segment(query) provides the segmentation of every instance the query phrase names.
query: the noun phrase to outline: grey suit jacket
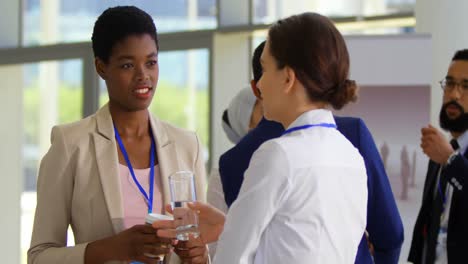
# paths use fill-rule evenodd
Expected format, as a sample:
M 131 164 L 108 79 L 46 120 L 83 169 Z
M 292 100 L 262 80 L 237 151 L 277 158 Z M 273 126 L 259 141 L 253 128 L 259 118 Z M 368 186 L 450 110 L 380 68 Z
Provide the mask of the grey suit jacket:
M 111 116 L 107 105 L 98 110 L 95 114 L 75 123 L 53 127 L 51 135 L 51 147 L 41 162 L 37 186 L 37 205 L 30 249 L 28 253 L 28 263 L 43 264 L 48 263 L 83 263 L 87 243 L 114 235 L 123 231 L 123 204 L 119 176 L 117 148 Z M 152 116 L 150 122 L 155 139 L 160 171 L 164 204 L 169 204 L 170 198 L 168 176 L 179 170 L 190 170 L 194 172 L 198 200 L 205 201 L 205 187 L 206 175 L 200 142 L 196 134 L 170 125 Z M 66 247 L 68 225 L 72 227 L 76 245 L 72 247 Z M 178 257 L 174 254 L 170 258 L 170 263 L 179 263 Z

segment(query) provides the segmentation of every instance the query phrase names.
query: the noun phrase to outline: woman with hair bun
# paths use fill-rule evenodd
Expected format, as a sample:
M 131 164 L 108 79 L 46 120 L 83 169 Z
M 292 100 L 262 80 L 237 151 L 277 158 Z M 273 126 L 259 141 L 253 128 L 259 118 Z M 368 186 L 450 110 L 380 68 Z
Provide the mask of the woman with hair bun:
M 304 13 L 280 20 L 271 26 L 261 60 L 263 74 L 257 85 L 260 91 L 265 118 L 281 123 L 286 130 L 281 137 L 267 141 L 254 153 L 248 168 L 237 200 L 232 204 L 226 217 L 216 209 L 201 203 L 195 203 L 190 206 L 199 213 L 201 235 L 205 242 L 216 240 L 221 232 L 214 262 L 226 264 L 243 263 L 269 264 L 354 263 L 359 243 L 365 230 L 367 203 L 367 178 L 364 162 L 358 151 L 337 129 L 332 113 L 327 107 L 339 109 L 356 98 L 357 85 L 349 79 L 349 55 L 343 38 L 328 17 L 313 13 Z

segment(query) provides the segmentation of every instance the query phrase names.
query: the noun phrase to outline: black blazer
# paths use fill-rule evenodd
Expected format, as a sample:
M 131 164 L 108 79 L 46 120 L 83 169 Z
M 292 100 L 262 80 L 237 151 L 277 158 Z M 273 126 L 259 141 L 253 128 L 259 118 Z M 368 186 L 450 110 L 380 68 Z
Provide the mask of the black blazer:
M 442 174 L 448 179 L 448 183 L 453 187 L 453 192 L 451 204 L 447 234 L 448 264 L 468 263 L 468 167 L 468 149 L 463 155 L 459 155 L 453 160 L 451 164 L 442 169 Z M 425 238 L 427 234 L 428 227 L 431 217 L 431 209 L 433 205 L 434 195 L 434 189 L 437 185 L 437 174 L 440 168 L 440 165 L 430 160 L 425 181 L 421 208 L 414 228 L 412 241 L 408 261 L 418 264 L 422 263 L 422 258 Z M 435 252 L 427 252 L 426 263 L 433 263 L 435 258 Z

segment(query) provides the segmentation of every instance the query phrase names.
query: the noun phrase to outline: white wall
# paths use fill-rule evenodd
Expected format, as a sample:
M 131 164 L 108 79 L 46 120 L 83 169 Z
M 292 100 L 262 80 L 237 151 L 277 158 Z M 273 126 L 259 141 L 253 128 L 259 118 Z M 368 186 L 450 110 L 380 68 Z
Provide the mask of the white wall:
M 0 89 L 0 139 L 2 140 L 0 150 L 0 166 L 1 170 L 0 199 L 0 207 L 1 211 L 0 222 L 0 236 L 1 263 L 19 263 L 20 255 L 20 249 L 21 203 L 21 193 L 23 189 L 22 169 L 22 141 L 23 137 L 22 130 L 22 115 L 23 111 L 22 102 L 22 85 L 18 85 L 23 81 L 21 66 L 10 66 L 6 67 L 0 67 L 0 78 L 2 82 Z
M 388 35 L 344 36 L 346 41 L 351 61 L 351 79 L 355 79 L 360 85 L 413 85 L 430 84 L 431 78 L 431 65 L 432 61 L 430 55 L 432 51 L 431 38 L 427 33 L 423 35 Z
M 250 42 L 249 34 L 245 33 L 233 33 L 227 34 L 219 33 L 214 36 L 213 45 L 213 70 L 212 74 L 213 80 L 212 104 L 211 109 L 212 126 L 211 135 L 213 146 L 211 156 L 212 166 L 217 167 L 219 156 L 231 147 L 232 145 L 226 137 L 221 125 L 222 113 L 227 107 L 230 101 L 238 91 L 247 86 L 250 79 L 249 67 L 250 63 L 248 54 Z
M 10 66 L 8 67 L 0 67 L 0 78 L 2 82 L 0 89 L 0 138 L 2 141 L 0 149 L 0 167 L 1 171 L 0 198 L 0 207 L 1 211 L 0 222 L 0 231 L 1 237 L 0 241 L 1 257 L 1 263 L 19 263 L 20 259 L 20 218 L 22 183 L 21 159 L 22 133 L 22 85 L 17 85 L 23 80 L 22 75 L 22 68 L 19 66 Z M 20 9 L 20 1 L 0 1 L 0 48 L 5 47 L 16 47 L 19 45 L 20 27 L 19 15 Z

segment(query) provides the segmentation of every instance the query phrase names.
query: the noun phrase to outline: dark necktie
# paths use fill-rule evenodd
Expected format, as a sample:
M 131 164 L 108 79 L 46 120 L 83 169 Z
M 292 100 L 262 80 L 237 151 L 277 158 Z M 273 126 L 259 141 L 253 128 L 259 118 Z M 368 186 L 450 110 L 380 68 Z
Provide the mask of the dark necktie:
M 454 150 L 457 150 L 459 147 L 458 141 L 456 139 L 452 139 L 450 142 L 451 145 Z
M 446 192 L 447 180 L 443 172 L 442 167 L 441 169 L 439 181 L 435 183 L 436 193 L 431 212 L 430 220 L 427 237 L 427 255 L 426 259 L 427 263 L 433 263 L 435 259 L 435 252 L 439 231 L 440 225 L 441 215 L 445 209 L 446 202 Z M 453 149 L 456 150 L 459 148 L 458 142 L 453 138 L 450 142 Z M 444 214 L 448 214 L 447 210 Z

